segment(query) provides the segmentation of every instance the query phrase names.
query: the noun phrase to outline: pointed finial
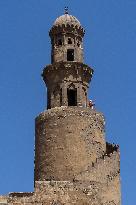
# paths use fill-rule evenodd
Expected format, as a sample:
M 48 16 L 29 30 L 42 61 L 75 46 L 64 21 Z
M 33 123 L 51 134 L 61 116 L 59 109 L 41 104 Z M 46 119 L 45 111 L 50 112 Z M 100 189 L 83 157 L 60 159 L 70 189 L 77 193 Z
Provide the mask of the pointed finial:
M 68 14 L 68 7 L 65 7 L 65 14 Z

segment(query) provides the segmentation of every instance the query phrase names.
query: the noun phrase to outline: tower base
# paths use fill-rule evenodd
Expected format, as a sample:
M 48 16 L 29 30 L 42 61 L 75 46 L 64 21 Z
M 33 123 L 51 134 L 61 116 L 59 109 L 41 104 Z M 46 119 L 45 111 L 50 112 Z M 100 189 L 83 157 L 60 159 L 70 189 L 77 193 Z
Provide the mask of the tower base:
M 117 188 L 119 183 L 119 179 L 117 175 L 110 183 L 101 183 L 93 181 L 88 182 L 86 181 L 83 182 L 79 181 L 72 182 L 66 181 L 37 181 L 35 184 L 35 191 L 32 193 L 10 193 L 9 196 L 0 198 L 0 203 L 4 205 L 41 205 L 78 205 L 120 205 L 120 201 L 118 197 L 119 195 L 119 189 Z

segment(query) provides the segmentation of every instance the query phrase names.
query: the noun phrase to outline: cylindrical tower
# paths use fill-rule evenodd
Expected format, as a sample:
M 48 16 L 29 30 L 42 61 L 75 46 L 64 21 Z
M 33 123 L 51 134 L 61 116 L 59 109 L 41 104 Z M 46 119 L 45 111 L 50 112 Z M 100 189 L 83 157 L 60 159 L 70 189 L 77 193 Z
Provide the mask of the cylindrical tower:
M 93 69 L 83 63 L 83 44 L 84 30 L 77 18 L 71 15 L 70 16 L 66 10 L 65 14 L 56 19 L 49 33 L 51 40 L 52 47 L 51 56 L 51 60 L 52 64 L 45 67 L 43 71 L 43 79 L 47 87 L 47 107 L 48 109 L 56 107 L 65 106 L 82 106 L 87 107 L 87 90 L 93 74 Z
M 35 162 L 35 180 L 48 180 L 52 179 L 57 180 L 71 180 L 78 174 L 83 171 L 100 156 L 105 152 L 106 146 L 104 136 L 104 120 L 103 115 L 87 107 L 87 90 L 93 74 L 93 69 L 83 63 L 83 42 L 84 30 L 77 18 L 71 15 L 70 16 L 66 10 L 65 14 L 57 18 L 50 31 L 49 34 L 51 38 L 52 50 L 52 64 L 45 67 L 42 74 L 45 83 L 47 87 L 47 105 L 48 111 L 41 114 L 36 118 L 36 138 L 35 145 L 36 143 Z
M 42 76 L 47 88 L 47 110 L 39 115 L 35 121 L 35 173 L 35 189 L 45 194 L 45 204 L 67 204 L 65 205 L 74 204 L 87 205 L 91 204 L 100 205 L 120 205 L 120 182 L 119 151 L 118 147 L 105 142 L 105 121 L 102 113 L 98 112 L 92 107 L 87 107 L 87 92 L 94 70 L 83 62 L 83 44 L 84 30 L 78 20 L 74 16 L 70 15 L 65 10 L 65 14 L 56 19 L 49 33 L 51 40 L 52 47 L 51 54 L 51 65 L 46 66 L 43 70 Z
M 89 166 L 96 161 L 96 159 L 100 157 L 104 154 L 106 150 L 106 146 L 104 136 L 104 119 L 102 114 L 88 108 L 78 107 L 60 107 L 56 108 L 53 108 L 39 115 L 36 119 L 36 156 L 35 160 L 36 160 L 35 180 L 44 181 L 44 180 L 67 181 L 72 181 L 80 173 L 88 169 Z
M 65 62 L 69 61 L 76 62 L 83 62 L 83 40 L 84 34 L 85 32 L 77 18 L 71 15 L 70 16 L 66 10 L 65 13 L 65 14 L 56 19 L 49 33 L 51 40 L 52 47 L 51 54 L 51 61 L 52 63 L 57 62 L 61 62 L 61 61 Z

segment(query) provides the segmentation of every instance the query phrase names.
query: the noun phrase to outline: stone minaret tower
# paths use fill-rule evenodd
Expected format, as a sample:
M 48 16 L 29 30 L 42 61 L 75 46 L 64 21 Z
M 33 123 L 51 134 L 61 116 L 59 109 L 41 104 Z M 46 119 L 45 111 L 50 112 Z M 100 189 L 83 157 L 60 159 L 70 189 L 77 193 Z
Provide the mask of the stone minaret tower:
M 78 106 L 86 107 L 87 103 L 87 90 L 93 73 L 92 69 L 83 63 L 83 44 L 84 30 L 81 25 L 79 21 L 74 17 L 70 15 L 66 12 L 63 16 L 59 17 L 55 22 L 49 33 L 51 40 L 52 49 L 51 52 L 51 60 L 52 64 L 46 67 L 43 72 L 43 78 L 46 84 L 48 92 L 47 99 L 48 109 L 56 107 L 67 106 L 75 106 L 80 107 Z
M 102 113 L 88 106 L 87 99 L 87 92 L 94 70 L 83 62 L 83 39 L 85 32 L 79 21 L 66 10 L 65 14 L 56 19 L 49 33 L 51 40 L 51 65 L 46 66 L 43 71 L 42 76 L 47 88 L 47 111 L 43 112 L 36 118 L 35 131 L 35 159 L 34 182 L 34 192 L 30 193 L 11 193 L 7 196 L 0 197 L 0 203 L 7 205 L 82 205 L 121 205 L 120 198 L 120 165 L 119 146 L 110 144 L 105 141 L 105 121 Z
M 38 190 L 40 184 L 44 184 L 45 190 L 48 189 L 48 196 L 46 198 L 47 204 L 57 203 L 55 204 L 100 205 L 120 205 L 120 175 L 119 154 L 119 150 L 118 146 L 106 143 L 105 138 L 104 126 L 105 124 L 103 114 L 87 106 L 87 92 L 93 73 L 93 69 L 83 63 L 83 39 L 85 32 L 79 21 L 73 16 L 68 14 L 66 9 L 65 14 L 56 19 L 49 33 L 51 40 L 51 65 L 46 66 L 43 71 L 43 79 L 47 87 L 47 108 L 48 110 L 40 114 L 36 119 L 35 155 L 35 186 Z

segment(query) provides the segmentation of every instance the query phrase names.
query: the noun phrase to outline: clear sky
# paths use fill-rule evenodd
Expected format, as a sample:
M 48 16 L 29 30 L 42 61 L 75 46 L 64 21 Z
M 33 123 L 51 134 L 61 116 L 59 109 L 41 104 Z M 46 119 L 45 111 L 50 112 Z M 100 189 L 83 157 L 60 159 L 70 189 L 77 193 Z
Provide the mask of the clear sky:
M 92 66 L 95 71 L 89 92 L 89 96 L 95 100 L 97 109 L 104 113 L 106 120 L 106 137 L 108 141 L 116 143 L 120 145 L 121 153 L 121 167 L 122 205 L 128 205 L 135 204 L 136 185 L 136 133 L 136 38 L 136 0 L 38 0 L 0 0 L 0 141 L 0 194 L 5 194 L 9 192 L 28 191 L 33 191 L 34 132 L 34 118 L 46 108 L 46 90 L 41 78 L 41 73 L 44 66 L 50 63 L 50 40 L 48 36 L 48 32 L 54 21 L 58 16 L 62 15 L 65 6 L 69 6 L 70 14 L 74 15 L 79 19 L 86 30 L 84 42 L 85 50 L 85 63 Z

